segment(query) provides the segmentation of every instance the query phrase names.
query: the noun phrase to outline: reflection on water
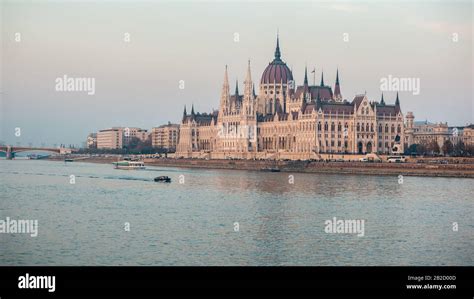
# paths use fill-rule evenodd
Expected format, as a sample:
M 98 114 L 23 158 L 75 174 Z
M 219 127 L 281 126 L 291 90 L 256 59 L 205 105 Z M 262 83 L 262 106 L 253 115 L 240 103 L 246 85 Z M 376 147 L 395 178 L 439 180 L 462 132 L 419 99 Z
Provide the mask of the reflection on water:
M 115 170 L 111 165 L 38 161 L 0 161 L 0 218 L 39 219 L 39 236 L 34 238 L 18 234 L 0 234 L 0 265 L 474 265 L 473 179 L 405 177 L 403 184 L 398 184 L 398 177 L 254 172 L 244 171 L 159 168 L 150 167 L 142 171 Z M 334 217 L 341 219 L 365 219 L 365 237 L 347 234 L 325 234 L 323 222 Z M 173 180 L 172 184 L 154 183 L 153 178 L 160 175 L 169 175 Z M 453 233 L 452 222 L 458 222 L 459 231 Z M 239 222 L 240 231 L 234 232 L 234 222 Z M 76 183 L 70 185 L 70 175 L 74 175 Z M 130 223 L 130 231 L 123 230 L 126 222 Z M 184 184 L 178 184 L 180 175 L 184 175 Z M 294 175 L 293 185 L 288 175 Z

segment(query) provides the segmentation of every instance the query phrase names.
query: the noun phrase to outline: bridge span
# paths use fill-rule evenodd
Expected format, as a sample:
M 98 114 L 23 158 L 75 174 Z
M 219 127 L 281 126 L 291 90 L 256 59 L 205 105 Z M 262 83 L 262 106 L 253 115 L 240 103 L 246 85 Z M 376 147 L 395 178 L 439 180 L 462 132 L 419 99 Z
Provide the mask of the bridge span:
M 6 159 L 12 160 L 16 153 L 30 151 L 44 151 L 56 153 L 61 154 L 68 154 L 72 153 L 72 149 L 68 148 L 58 148 L 28 147 L 24 147 L 12 146 L 6 145 L 8 146 L 0 146 L 0 152 L 5 152 L 6 154 Z

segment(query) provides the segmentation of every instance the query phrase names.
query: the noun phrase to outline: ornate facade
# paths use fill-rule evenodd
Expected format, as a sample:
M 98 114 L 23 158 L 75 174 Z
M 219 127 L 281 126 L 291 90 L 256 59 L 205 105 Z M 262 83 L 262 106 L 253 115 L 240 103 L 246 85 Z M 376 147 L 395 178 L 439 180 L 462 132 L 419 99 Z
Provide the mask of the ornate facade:
M 380 102 L 372 101 L 364 94 L 355 96 L 352 101 L 343 99 L 338 72 L 337 73 L 334 88 L 325 84 L 322 73 L 320 85 L 309 85 L 306 68 L 303 85 L 296 86 L 291 71 L 281 57 L 278 37 L 274 58 L 265 69 L 260 80 L 258 95 L 256 94 L 249 61 L 243 88 L 243 94 L 239 94 L 239 86 L 236 82 L 235 93 L 231 94 L 226 65 L 220 101 L 219 110 L 211 113 L 196 113 L 193 106 L 190 115 L 184 110 L 179 133 L 179 142 L 176 153 L 177 157 L 193 157 L 217 159 L 228 158 L 255 159 L 319 159 L 322 153 L 334 154 L 338 153 L 355 154 L 375 153 L 390 154 L 403 151 L 405 137 L 404 120 L 398 95 L 393 105 L 386 104 L 382 94 Z

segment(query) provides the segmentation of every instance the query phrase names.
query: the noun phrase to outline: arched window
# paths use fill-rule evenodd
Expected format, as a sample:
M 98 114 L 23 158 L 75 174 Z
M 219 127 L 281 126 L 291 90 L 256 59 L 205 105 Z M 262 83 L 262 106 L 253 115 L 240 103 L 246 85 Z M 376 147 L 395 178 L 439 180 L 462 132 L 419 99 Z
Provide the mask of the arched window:
M 339 121 L 338 126 L 338 131 L 341 131 L 342 127 L 341 129 L 341 124 Z
M 383 125 L 379 124 L 379 130 L 378 128 L 379 133 L 382 133 L 382 126 Z
M 385 133 L 388 133 L 389 128 L 388 130 L 388 124 L 386 124 L 385 127 Z
M 332 122 L 331 127 L 331 131 L 335 132 L 333 131 L 335 131 L 335 126 L 334 122 Z
M 392 123 L 391 129 L 391 133 L 395 133 L 395 127 Z
M 399 124 L 397 128 L 397 133 L 401 133 L 401 127 Z
M 369 131 L 374 132 L 374 126 L 372 122 L 371 126 L 371 130 Z
M 325 125 L 324 128 L 326 132 L 328 129 L 328 124 L 329 123 L 325 122 Z
M 366 126 L 366 131 L 369 132 L 369 123 L 367 123 Z
M 321 122 L 318 122 L 318 130 L 321 130 Z
M 360 125 L 361 124 L 357 123 L 357 131 L 360 131 Z

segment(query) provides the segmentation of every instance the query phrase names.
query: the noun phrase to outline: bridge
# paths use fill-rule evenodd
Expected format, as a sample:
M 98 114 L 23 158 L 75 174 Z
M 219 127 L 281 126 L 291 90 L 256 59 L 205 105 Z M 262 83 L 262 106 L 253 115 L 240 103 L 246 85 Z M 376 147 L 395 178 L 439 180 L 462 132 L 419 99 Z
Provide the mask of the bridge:
M 10 146 L 6 145 L 8 146 L 0 146 L 0 152 L 5 152 L 6 154 L 6 159 L 10 160 L 14 157 L 16 153 L 30 151 L 44 151 L 56 153 L 61 154 L 70 154 L 73 150 L 69 148 L 53 148 L 31 147 L 16 147 Z

